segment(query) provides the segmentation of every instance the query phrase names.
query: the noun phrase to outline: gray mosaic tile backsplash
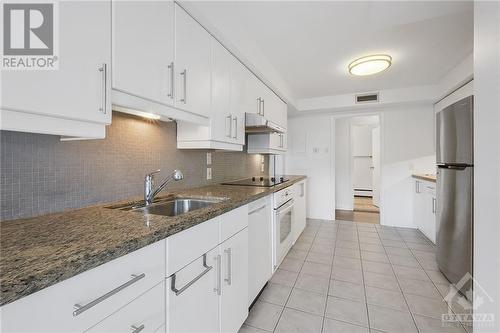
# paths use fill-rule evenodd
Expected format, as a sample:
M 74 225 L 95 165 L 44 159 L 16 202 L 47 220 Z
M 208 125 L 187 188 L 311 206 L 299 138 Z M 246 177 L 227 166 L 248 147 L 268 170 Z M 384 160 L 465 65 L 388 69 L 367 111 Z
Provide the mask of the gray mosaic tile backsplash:
M 161 177 L 166 175 L 174 169 L 181 169 L 185 175 L 184 180 L 170 184 L 170 188 L 183 188 L 200 186 L 248 176 L 261 174 L 261 155 L 248 155 L 244 152 L 224 152 L 205 150 L 180 150 L 176 148 L 176 123 L 156 122 L 114 112 L 112 124 L 107 127 L 106 139 L 62 142 L 58 136 L 4 131 L 0 131 L 0 166 L 1 170 L 0 187 L 0 221 L 34 216 L 128 198 L 143 194 L 143 179 L 146 173 L 156 169 L 162 169 Z M 206 152 L 212 152 L 212 181 L 206 181 Z M 268 169 L 268 160 L 266 156 L 264 170 Z

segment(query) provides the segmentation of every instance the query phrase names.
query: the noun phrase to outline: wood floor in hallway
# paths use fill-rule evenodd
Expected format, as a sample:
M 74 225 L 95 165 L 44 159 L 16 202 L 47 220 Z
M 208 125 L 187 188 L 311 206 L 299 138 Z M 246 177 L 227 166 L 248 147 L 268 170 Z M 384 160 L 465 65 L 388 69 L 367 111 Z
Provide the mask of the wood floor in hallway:
M 354 197 L 354 211 L 346 210 L 335 210 L 335 218 L 338 220 L 342 220 L 354 222 L 359 222 L 379 224 L 380 220 L 379 208 L 373 204 L 371 197 Z

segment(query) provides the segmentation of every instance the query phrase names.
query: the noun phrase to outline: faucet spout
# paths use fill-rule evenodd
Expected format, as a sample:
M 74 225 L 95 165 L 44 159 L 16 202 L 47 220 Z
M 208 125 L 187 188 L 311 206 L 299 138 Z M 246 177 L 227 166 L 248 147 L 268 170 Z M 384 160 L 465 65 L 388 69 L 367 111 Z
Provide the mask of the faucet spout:
M 179 181 L 184 178 L 183 173 L 179 170 L 175 170 L 169 175 L 162 180 L 156 189 L 154 189 L 154 174 L 158 173 L 161 170 L 158 170 L 146 175 L 145 179 L 144 188 L 144 199 L 146 206 L 151 205 L 154 199 L 154 197 L 166 187 L 166 185 L 172 181 Z

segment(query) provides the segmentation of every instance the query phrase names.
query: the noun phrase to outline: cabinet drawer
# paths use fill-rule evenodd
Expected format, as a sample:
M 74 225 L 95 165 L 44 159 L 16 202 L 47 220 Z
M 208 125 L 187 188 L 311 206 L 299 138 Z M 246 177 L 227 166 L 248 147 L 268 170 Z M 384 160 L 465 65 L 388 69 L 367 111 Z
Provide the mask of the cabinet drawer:
M 194 260 L 218 245 L 219 241 L 219 224 L 220 218 L 218 217 L 197 225 L 167 238 L 166 243 L 166 254 L 167 266 L 166 275 L 167 277 L 171 275 Z
M 248 226 L 248 207 L 246 205 L 233 210 L 226 213 L 221 216 L 220 229 L 220 242 L 223 242 L 243 229 Z
M 163 280 L 165 269 L 165 241 L 160 241 L 68 279 L 2 307 L 2 331 L 11 332 L 80 332 L 94 325 L 108 316 Z
M 104 320 L 91 328 L 87 332 L 91 333 L 106 332 L 104 333 L 119 332 L 131 332 L 152 333 L 157 331 L 165 322 L 165 292 L 164 294 L 165 283 L 162 282 L 151 289 Z

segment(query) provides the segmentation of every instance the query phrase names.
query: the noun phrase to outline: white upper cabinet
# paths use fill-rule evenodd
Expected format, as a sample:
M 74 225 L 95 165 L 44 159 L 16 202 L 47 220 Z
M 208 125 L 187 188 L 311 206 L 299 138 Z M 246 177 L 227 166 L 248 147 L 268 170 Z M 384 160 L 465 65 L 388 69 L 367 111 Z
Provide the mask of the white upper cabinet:
M 233 142 L 233 117 L 231 113 L 231 66 L 232 56 L 219 42 L 212 38 L 212 97 L 211 120 L 212 139 L 225 142 Z
M 116 90 L 168 105 L 174 105 L 174 1 L 113 1 L 113 78 L 112 87 Z
M 287 107 L 285 103 L 272 91 L 269 88 L 265 87 L 263 100 L 262 113 L 265 118 L 274 123 L 277 124 L 285 129 L 287 128 Z
M 110 79 L 111 75 L 111 1 L 59 1 L 59 26 L 57 30 L 59 37 L 58 70 L 36 70 L 2 71 L 1 103 L 2 115 L 1 129 L 9 130 L 72 136 L 93 137 L 104 137 L 106 124 L 111 123 Z
M 175 103 L 177 108 L 200 115 L 209 116 L 210 112 L 211 92 L 211 35 L 179 6 L 175 4 Z
M 245 119 L 243 107 L 245 93 L 244 88 L 245 81 L 238 79 L 238 72 L 243 65 L 225 48 L 216 40 L 212 37 L 211 42 L 211 89 L 210 122 L 209 126 L 198 125 L 191 122 L 178 122 L 177 143 L 177 148 L 198 149 L 206 148 L 241 151 L 245 141 Z

